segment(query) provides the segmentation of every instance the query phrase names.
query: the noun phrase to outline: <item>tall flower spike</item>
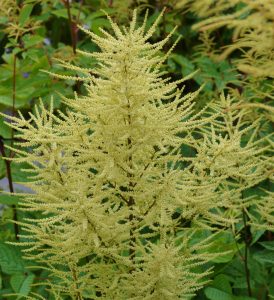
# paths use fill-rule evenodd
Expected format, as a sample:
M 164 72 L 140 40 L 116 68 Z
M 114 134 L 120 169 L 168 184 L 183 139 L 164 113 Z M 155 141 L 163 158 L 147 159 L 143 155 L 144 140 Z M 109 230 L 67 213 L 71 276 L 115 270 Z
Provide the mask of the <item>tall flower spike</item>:
M 58 117 L 41 104 L 29 123 L 20 118 L 12 118 L 14 127 L 27 146 L 32 148 L 30 153 L 14 149 L 18 154 L 18 160 L 29 163 L 33 180 L 28 185 L 36 192 L 26 197 L 22 205 L 24 210 L 41 212 L 40 219 L 26 219 L 23 224 L 24 238 L 30 242 L 23 243 L 27 257 L 46 264 L 52 275 L 49 285 L 56 298 L 68 295 L 75 299 L 93 298 L 125 300 L 133 299 L 186 299 L 204 284 L 202 278 L 207 275 L 208 271 L 197 273 L 196 267 L 210 259 L 206 254 L 192 255 L 190 250 L 176 245 L 175 241 L 181 231 L 187 232 L 182 222 L 174 217 L 182 196 L 181 182 L 187 182 L 189 194 L 194 195 L 200 178 L 186 179 L 190 173 L 189 162 L 178 154 L 182 143 L 191 144 L 190 132 L 203 122 L 193 112 L 193 99 L 197 93 L 182 95 L 183 89 L 178 89 L 177 83 L 161 77 L 162 71 L 160 67 L 164 57 L 159 51 L 167 40 L 152 45 L 148 40 L 154 32 L 163 12 L 148 31 L 144 31 L 145 25 L 136 28 L 137 16 L 135 11 L 129 29 L 122 30 L 109 18 L 115 36 L 102 30 L 103 37 L 86 31 L 102 52 L 84 54 L 97 60 L 97 68 L 93 71 L 97 76 L 89 76 L 84 68 L 87 95 L 68 99 L 63 97 L 63 101 L 69 108 L 66 114 L 59 112 Z M 137 277 L 141 294 L 132 293 L 132 280 Z M 150 273 L 157 265 L 159 261 L 166 265 L 160 273 Z M 185 163 L 187 170 L 183 173 L 176 167 L 177 163 Z M 206 196 L 201 195 L 197 202 L 202 201 L 206 210 Z M 139 275 L 143 273 L 152 282 L 146 283 Z M 62 64 L 78 72 L 80 67 Z M 179 242 L 183 243 L 188 238 L 185 233 Z M 168 277 L 164 276 L 165 267 L 169 273 Z M 172 281 L 172 292 L 168 286 Z M 149 283 L 153 289 L 147 287 Z

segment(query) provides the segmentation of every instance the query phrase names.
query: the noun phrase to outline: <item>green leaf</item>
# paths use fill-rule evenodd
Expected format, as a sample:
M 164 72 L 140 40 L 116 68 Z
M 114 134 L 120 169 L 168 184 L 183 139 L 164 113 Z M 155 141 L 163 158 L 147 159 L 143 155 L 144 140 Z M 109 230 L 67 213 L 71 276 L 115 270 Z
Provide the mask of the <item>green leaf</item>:
M 7 125 L 4 123 L 4 119 L 1 115 L 0 118 L 0 136 L 4 137 L 5 138 L 10 138 L 11 136 L 11 128 Z
M 27 296 L 29 293 L 31 289 L 31 286 L 35 277 L 35 275 L 33 274 L 29 274 L 25 279 L 22 284 L 19 291 L 18 292 L 19 296 L 15 299 L 17 300 L 21 299 L 23 296 Z
M 255 298 L 246 296 L 233 296 L 233 300 L 257 300 Z
M 6 174 L 6 168 L 5 163 L 1 156 L 0 157 L 0 179 L 4 178 Z
M 207 287 L 205 290 L 205 294 L 208 299 L 213 300 L 256 300 L 256 299 L 251 297 L 245 296 L 235 296 L 225 292 L 213 287 Z
M 238 289 L 240 289 L 247 290 L 247 286 L 246 277 L 235 277 L 234 280 L 233 288 Z
M 0 290 L 0 296 L 2 296 L 4 297 L 2 298 L 0 297 L 0 299 L 7 299 L 8 298 L 3 298 L 6 297 L 7 294 L 9 294 L 13 293 L 13 290 L 10 288 L 4 288 Z
M 0 104 L 4 104 L 6 106 L 12 106 L 12 98 L 10 96 L 0 95 Z
M 0 24 L 6 24 L 4 23 L 8 22 L 8 17 L 4 16 L 0 16 Z
M 0 66 L 2 66 L 0 74 L 0 82 L 4 81 L 8 79 L 11 79 L 13 75 L 13 73 L 11 69 L 6 65 L 5 64 L 3 68 L 3 65 Z
M 14 182 L 27 182 L 29 181 L 27 177 L 28 175 L 29 177 L 29 173 L 28 173 L 22 170 L 24 169 L 28 169 L 31 167 L 26 163 L 15 163 L 17 164 L 13 164 L 11 169 L 12 171 L 12 178 Z
M 254 254 L 253 258 L 259 262 L 264 264 L 265 263 L 269 264 L 274 265 L 274 253 L 271 249 L 271 251 L 267 249 L 264 250 L 259 252 L 258 252 Z
M 3 242 L 0 242 L 0 265 L 3 272 L 10 275 L 17 273 L 20 273 L 24 271 L 24 264 L 21 255 L 20 251 L 15 246 L 11 245 L 4 244 Z
M 38 35 L 32 35 L 28 34 L 24 36 L 23 35 L 23 40 L 26 48 L 29 48 L 35 45 L 37 45 L 43 42 L 44 39 L 45 38 Z
M 0 272 L 0 290 L 1 290 L 3 286 L 2 285 L 2 276 Z
M 31 285 L 33 282 L 35 275 L 31 273 L 30 274 L 26 273 L 19 273 L 12 275 L 10 281 L 11 287 L 13 288 L 14 292 L 18 294 L 18 296 L 16 299 L 20 300 L 23 296 L 27 296 L 29 293 L 31 289 Z
M 251 254 L 249 257 L 249 269 L 251 276 L 251 283 L 252 285 L 254 281 L 255 283 L 256 284 L 262 285 L 267 285 L 267 282 L 266 269 L 262 264 L 254 259 L 254 255 L 256 252 L 255 253 L 251 253 Z
M 38 1 L 36 0 L 26 0 L 23 2 L 28 3 L 34 3 Z
M 269 291 L 269 295 L 273 297 L 274 299 L 274 274 L 273 274 L 270 279 Z
M 95 19 L 91 21 L 90 30 L 96 34 L 100 34 L 100 32 L 99 28 L 103 27 L 105 28 L 109 28 L 110 26 L 109 22 L 107 22 L 105 18 L 98 18 L 96 19 Z
M 51 13 L 59 17 L 61 17 L 67 19 L 68 19 L 68 13 L 67 9 L 59 9 L 57 10 L 53 10 Z M 78 14 L 78 10 L 74 8 L 70 8 L 70 12 L 72 16 L 77 16 Z
M 90 14 L 87 18 L 87 20 L 92 20 L 100 17 L 104 17 L 106 16 L 105 12 L 109 13 L 110 14 L 111 14 L 111 10 L 108 8 L 109 9 L 104 9 L 104 11 L 100 10 L 98 10 Z M 113 11 L 112 12 L 113 14 Z
M 22 284 L 23 283 L 26 276 L 22 273 L 17 273 L 13 275 L 12 275 L 10 279 L 10 282 L 11 286 L 16 293 L 18 293 Z
M 35 88 L 31 86 L 21 84 L 21 86 L 19 86 L 20 81 L 19 83 L 18 81 L 18 87 L 16 90 L 16 92 L 15 107 L 18 108 L 26 105 L 32 97 L 32 95 L 35 91 Z M 4 106 L 12 107 L 12 91 L 10 87 L 0 86 L 0 103 L 6 105 Z
M 229 294 L 232 294 L 232 289 L 227 276 L 224 274 L 220 274 L 215 277 L 213 282 L 212 285 L 220 290 Z
M 11 205 L 17 205 L 19 201 L 20 203 L 21 198 L 18 196 L 12 195 L 0 194 L 0 204 Z
M 205 294 L 208 299 L 213 300 L 233 300 L 233 296 L 230 294 L 213 287 L 207 287 L 205 290 Z
M 267 241 L 263 242 L 259 242 L 259 244 L 263 246 L 265 248 L 269 250 L 274 250 L 274 241 Z
M 214 241 L 211 246 L 206 250 L 210 252 L 211 253 L 215 253 L 219 254 L 216 258 L 212 259 L 213 262 L 218 263 L 225 263 L 230 261 L 233 259 L 234 255 L 238 250 L 233 236 L 231 233 L 227 232 L 221 232 L 215 236 Z M 238 245 L 239 248 L 243 247 L 243 243 Z
M 252 243 L 252 245 L 256 243 L 265 232 L 265 230 L 260 230 L 262 229 L 258 230 L 258 229 L 251 226 L 252 241 L 251 245 Z
M 178 64 L 181 66 L 181 71 L 184 77 L 195 71 L 195 67 L 193 63 L 187 58 L 181 55 L 175 54 L 173 54 L 169 57 L 173 60 Z
M 32 4 L 25 4 L 22 9 L 19 16 L 19 24 L 20 26 L 24 26 L 26 22 L 29 18 L 32 11 L 34 5 Z
M 217 78 L 219 77 L 219 73 L 217 69 L 217 64 L 208 57 L 204 56 L 202 56 L 198 58 L 197 57 L 196 61 L 199 68 L 201 68 L 202 71 L 204 75 L 204 77 L 210 78 L 209 77 Z

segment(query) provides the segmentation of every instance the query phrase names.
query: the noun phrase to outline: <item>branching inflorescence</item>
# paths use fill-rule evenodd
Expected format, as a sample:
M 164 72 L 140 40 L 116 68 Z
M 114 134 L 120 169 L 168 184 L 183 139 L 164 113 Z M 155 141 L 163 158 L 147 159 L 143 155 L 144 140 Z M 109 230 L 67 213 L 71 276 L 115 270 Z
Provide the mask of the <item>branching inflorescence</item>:
M 56 115 L 52 106 L 47 110 L 42 102 L 35 108 L 36 114 L 30 114 L 30 119 L 7 116 L 23 141 L 20 149 L 14 149 L 19 155 L 13 161 L 29 163 L 32 182 L 27 184 L 36 192 L 25 196 L 21 206 L 25 211 L 40 213 L 40 218 L 25 219 L 21 226 L 25 233 L 20 236 L 26 256 L 46 265 L 52 276 L 48 282 L 55 299 L 63 299 L 63 294 L 75 299 L 173 299 L 189 299 L 207 280 L 210 268 L 201 267 L 215 256 L 205 251 L 212 241 L 209 237 L 198 243 L 189 243 L 190 238 L 199 228 L 216 229 L 231 227 L 240 219 L 239 215 L 252 201 L 243 200 L 243 190 L 267 178 L 266 165 L 263 153 L 267 148 L 258 147 L 264 140 L 255 140 L 259 123 L 249 126 L 245 123 L 243 111 L 233 110 L 233 101 L 223 96 L 220 102 L 211 105 L 207 116 L 204 110 L 198 114 L 193 113 L 194 99 L 198 92 L 183 94 L 183 89 L 177 86 L 188 78 L 173 82 L 163 76 L 162 66 L 169 53 L 163 56 L 160 52 L 172 33 L 163 40 L 152 44 L 150 40 L 161 17 L 146 31 L 146 19 L 140 27 L 136 26 L 137 15 L 135 10 L 129 28 L 120 28 L 109 18 L 114 35 L 101 29 L 102 37 L 83 29 L 102 52 L 93 53 L 77 52 L 97 60 L 97 68 L 91 70 L 60 62 L 62 65 L 77 72 L 75 79 L 84 81 L 87 93 L 85 97 L 76 94 L 74 99 L 63 98 L 63 103 L 68 106 L 67 112 Z M 184 157 L 181 153 L 182 144 L 195 149 L 195 157 Z M 60 78 L 74 79 L 74 78 L 54 74 Z M 242 140 L 245 135 L 249 137 L 243 145 Z M 249 136 L 250 131 L 256 132 Z M 186 224 L 193 224 L 192 228 Z

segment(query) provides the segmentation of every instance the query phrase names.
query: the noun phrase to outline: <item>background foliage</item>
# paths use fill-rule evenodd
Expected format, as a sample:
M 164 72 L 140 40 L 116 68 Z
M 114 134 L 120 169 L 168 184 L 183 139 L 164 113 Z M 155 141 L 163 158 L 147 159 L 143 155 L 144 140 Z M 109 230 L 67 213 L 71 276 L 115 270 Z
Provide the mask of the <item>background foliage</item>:
M 197 111 L 207 105 L 211 100 L 219 98 L 221 92 L 235 96 L 239 106 L 253 108 L 247 117 L 252 121 L 261 116 L 260 138 L 273 132 L 273 93 L 274 3 L 270 0 L 260 5 L 259 1 L 230 1 L 232 5 L 226 5 L 226 0 L 203 1 L 203 8 L 199 6 L 200 0 L 185 1 L 113 0 L 87 0 L 72 1 L 50 0 L 46 1 L 32 0 L 21 1 L 11 0 L 0 0 L 0 111 L 14 116 L 19 108 L 26 117 L 41 96 L 46 106 L 53 95 L 55 109 L 64 110 L 58 92 L 68 97 L 72 96 L 74 91 L 85 93 L 82 84 L 50 77 L 42 70 L 70 75 L 75 75 L 58 64 L 58 59 L 62 58 L 66 62 L 92 66 L 90 59 L 76 54 L 76 48 L 89 51 L 97 50 L 95 45 L 77 28 L 77 23 L 94 32 L 99 34 L 99 26 L 109 30 L 109 24 L 105 17 L 105 11 L 119 23 L 126 24 L 130 20 L 132 9 L 138 7 L 141 15 L 148 9 L 149 13 L 148 24 L 152 24 L 165 6 L 166 11 L 154 37 L 154 41 L 162 39 L 177 25 L 176 33 L 169 42 L 166 49 L 181 35 L 181 39 L 166 63 L 166 70 L 175 80 L 188 75 L 198 69 L 200 70 L 194 77 L 186 82 L 186 92 L 192 92 L 198 89 L 201 84 L 205 85 L 196 102 Z M 240 235 L 237 241 L 233 235 L 228 233 L 220 233 L 215 239 L 215 246 L 211 252 L 231 250 L 230 254 L 214 261 L 214 272 L 211 276 L 212 281 L 197 295 L 195 299 L 223 300 L 274 299 L 274 249 L 273 228 L 245 226 L 242 221 L 237 229 Z M 45 287 L 38 284 L 47 280 L 48 272 L 39 268 L 27 268 L 33 264 L 23 259 L 20 248 L 4 243 L 16 239 L 14 234 L 19 228 L 9 220 L 20 220 L 29 214 L 16 209 L 20 197 L 0 194 L 1 227 L 0 234 L 0 299 L 20 299 L 32 292 L 50 299 Z M 0 175 L 2 189 L 19 191 L 24 189 L 25 174 L 19 169 L 24 167 L 0 159 Z M 248 190 L 246 196 L 262 197 L 268 192 L 269 202 L 269 210 L 273 209 L 273 187 L 270 174 L 267 179 Z M 10 145 L 14 143 L 12 130 L 4 123 L 4 118 L 0 117 L 0 136 L 1 157 L 14 155 L 3 145 Z M 248 250 L 248 263 L 252 296 L 248 292 L 244 250 L 246 246 Z M 202 237 L 193 237 L 200 240 L 210 234 L 205 230 Z M 3 296 L 16 293 L 23 296 Z M 188 152 L 192 149 L 181 149 Z

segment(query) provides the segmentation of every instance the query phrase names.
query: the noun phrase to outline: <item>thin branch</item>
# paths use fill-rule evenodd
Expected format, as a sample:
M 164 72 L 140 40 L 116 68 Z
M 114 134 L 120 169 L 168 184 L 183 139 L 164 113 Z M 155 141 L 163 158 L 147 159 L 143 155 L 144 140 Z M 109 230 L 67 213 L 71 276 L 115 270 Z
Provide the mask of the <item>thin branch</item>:
M 13 78 L 12 95 L 12 117 L 16 116 L 15 115 L 15 110 L 16 92 L 16 66 L 17 56 L 18 55 L 14 54 L 13 59 Z M 15 129 L 11 128 L 11 147 L 13 147 L 14 139 L 14 130 Z M 10 150 L 9 157 L 13 156 L 12 155 L 12 150 Z
M 244 263 L 246 279 L 248 290 L 248 296 L 251 297 L 252 297 L 252 293 L 250 279 L 250 271 L 248 267 L 248 256 L 249 242 L 247 228 L 247 224 L 246 217 L 247 217 L 246 213 L 243 208 L 242 212 L 243 216 L 244 228 L 244 234 L 245 248 L 244 259 Z
M 7 160 L 4 160 L 4 161 L 6 168 L 6 172 L 8 180 L 9 188 L 10 192 L 13 193 L 14 193 L 14 189 L 13 184 L 11 170 L 11 161 Z M 13 217 L 14 224 L 14 228 L 15 236 L 16 240 L 19 240 L 18 233 L 19 235 L 19 227 L 17 223 L 18 219 L 17 214 L 17 210 L 15 205 L 12 205 Z M 4 144 L 2 140 L 0 138 L 0 152 L 3 158 L 6 157 L 5 149 L 4 148 Z
M 72 19 L 70 7 L 70 3 L 69 0 L 66 0 L 65 2 L 67 10 L 69 24 L 71 36 L 71 41 L 74 55 L 76 55 L 76 46 L 77 40 L 76 36 L 77 32 L 77 28 L 74 21 Z
M 73 279 L 75 283 L 76 299 L 77 300 L 81 300 L 83 299 L 79 290 L 77 289 L 79 289 L 78 284 L 78 278 L 76 272 L 74 268 L 71 269 L 72 273 Z
M 244 104 L 239 104 L 234 106 L 228 107 L 230 108 L 225 109 L 225 112 L 233 110 L 236 110 L 244 108 L 260 108 L 271 112 L 274 113 L 274 108 L 268 105 L 261 103 L 242 103 Z
M 79 3 L 78 14 L 76 20 L 76 24 L 80 23 L 79 22 L 81 13 L 84 0 L 80 0 L 79 2 L 81 3 Z

